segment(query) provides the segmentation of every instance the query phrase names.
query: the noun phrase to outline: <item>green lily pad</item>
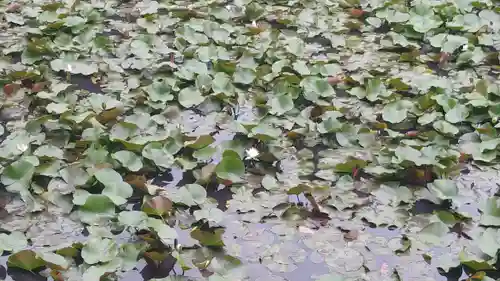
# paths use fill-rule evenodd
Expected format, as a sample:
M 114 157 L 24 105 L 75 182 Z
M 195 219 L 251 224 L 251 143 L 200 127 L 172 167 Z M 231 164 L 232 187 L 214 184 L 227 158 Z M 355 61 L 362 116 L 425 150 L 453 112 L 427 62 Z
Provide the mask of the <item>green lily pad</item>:
M 112 169 L 106 168 L 97 171 L 94 176 L 98 181 L 104 185 L 104 189 L 101 194 L 108 196 L 116 205 L 120 205 L 126 203 L 126 199 L 132 196 L 133 189 L 128 183 L 124 182 L 120 174 Z
M 243 162 L 239 156 L 236 152 L 230 150 L 226 150 L 223 155 L 222 159 L 219 164 L 217 164 L 215 171 L 218 177 L 224 179 L 229 180 L 233 182 L 239 182 L 244 174 L 245 172 L 245 166 Z
M 82 257 L 86 263 L 91 264 L 95 264 L 101 262 L 107 262 L 113 260 L 118 254 L 119 249 L 117 244 L 111 239 L 95 237 L 88 240 L 83 248 L 81 253 Z
M 143 162 L 142 164 L 141 158 L 134 153 L 129 151 L 122 150 L 112 154 L 112 157 L 118 161 L 125 167 L 131 171 L 135 171 L 133 172 L 139 171 L 143 166 Z

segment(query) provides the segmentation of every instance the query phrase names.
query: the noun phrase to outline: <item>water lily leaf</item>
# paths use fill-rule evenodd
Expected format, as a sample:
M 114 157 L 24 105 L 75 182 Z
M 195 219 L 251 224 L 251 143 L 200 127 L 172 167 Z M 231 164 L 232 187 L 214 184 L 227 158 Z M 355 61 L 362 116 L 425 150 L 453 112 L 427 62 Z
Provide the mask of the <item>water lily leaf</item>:
M 367 161 L 361 159 L 351 158 L 346 161 L 347 162 L 337 164 L 335 167 L 335 171 L 337 172 L 344 173 L 352 173 L 354 168 L 359 168 L 359 169 L 364 167 L 367 165 Z
M 116 205 L 120 205 L 126 203 L 126 199 L 132 196 L 133 190 L 131 186 L 127 183 L 123 181 L 121 175 L 112 169 L 108 168 L 97 170 L 97 172 L 94 175 L 95 178 L 104 185 L 105 188 L 103 189 L 102 194 L 108 196 Z
M 328 133 L 337 132 L 341 131 L 343 127 L 343 123 L 336 118 L 338 118 L 343 116 L 344 115 L 337 111 L 329 111 L 324 114 L 322 118 L 323 120 L 318 126 L 318 131 L 321 133 Z
M 433 127 L 439 132 L 443 133 L 444 134 L 457 135 L 455 134 L 459 133 L 459 129 L 450 123 L 443 120 L 440 120 L 433 123 Z
M 174 163 L 175 159 L 173 155 L 167 150 L 167 148 L 160 143 L 156 142 L 152 143 L 150 143 L 145 146 L 142 152 L 142 156 L 153 161 L 157 166 L 165 168 L 171 168 Z
M 138 228 L 139 229 L 147 229 L 148 225 L 147 224 L 148 217 L 146 213 L 141 211 L 122 211 L 118 216 L 118 221 L 124 225 Z
M 32 161 L 30 161 L 27 159 L 21 159 L 14 162 L 10 165 L 5 168 L 1 176 L 1 180 L 2 184 L 6 185 L 10 185 L 16 182 L 21 182 L 27 184 L 30 180 L 35 171 L 35 166 Z
M 480 224 L 488 226 L 490 225 L 493 226 L 500 226 L 500 199 L 499 201 L 497 197 L 492 197 L 487 199 L 483 207 L 481 208 L 482 212 L 481 218 L 480 220 Z
M 115 259 L 111 261 L 106 263 L 101 264 L 97 264 L 90 267 L 83 273 L 82 279 L 87 281 L 100 281 L 102 276 L 106 274 L 107 273 L 111 273 L 116 271 L 121 267 L 121 263 L 120 259 Z
M 394 152 L 397 159 L 396 163 L 401 163 L 404 161 L 409 161 L 414 163 L 418 166 L 426 165 L 430 165 L 435 163 L 435 159 L 431 158 L 426 155 L 422 153 L 422 151 L 416 149 L 410 146 L 398 146 L 395 150 Z
M 51 158 L 62 159 L 64 158 L 64 152 L 60 148 L 53 145 L 44 145 L 39 147 L 33 152 L 34 156 Z
M 428 6 L 424 4 L 417 4 L 410 12 L 409 24 L 412 25 L 414 30 L 421 33 L 425 33 L 431 30 L 431 29 L 439 27 L 442 23 L 441 19 L 436 15 L 434 13 L 432 7 Z
M 103 212 L 108 209 L 115 207 L 112 201 L 106 196 L 98 194 L 91 194 L 87 191 L 82 189 L 77 189 L 74 193 L 73 199 L 73 203 L 82 207 L 90 211 L 99 212 Z
M 445 116 L 446 121 L 447 121 L 451 123 L 457 123 L 465 121 L 465 120 L 469 115 L 469 111 L 467 107 L 463 105 L 458 104 L 446 113 Z
M 427 185 L 427 187 L 431 193 L 435 195 L 438 198 L 442 200 L 451 199 L 456 196 L 458 195 L 458 188 L 455 182 L 451 180 L 442 179 L 438 179 Z
M 382 113 L 383 119 L 389 122 L 394 123 L 399 123 L 406 119 L 408 110 L 412 108 L 413 107 L 413 103 L 409 101 L 405 100 L 400 100 L 386 105 L 384 108 Z
M 8 267 L 15 267 L 30 271 L 31 271 L 46 265 L 45 261 L 37 256 L 35 252 L 30 250 L 23 250 L 9 256 L 7 263 Z
M 388 8 L 389 9 L 381 9 L 376 12 L 376 17 L 385 19 L 390 22 L 395 23 L 402 23 L 407 21 L 410 19 L 410 15 L 407 13 L 403 13 L 403 12 Z
M 219 228 L 213 231 L 203 231 L 198 228 L 196 228 L 191 231 L 191 237 L 199 241 L 201 245 L 213 247 L 222 247 L 225 245 L 222 238 L 222 234 L 224 233 L 224 229 Z
M 16 231 L 13 232 L 9 234 L 1 233 L 0 236 L 0 252 L 8 251 L 11 252 L 15 252 L 20 251 L 24 249 L 28 246 L 28 242 L 27 239 L 23 233 Z
M 205 98 L 197 88 L 193 87 L 188 87 L 181 90 L 178 95 L 178 100 L 181 105 L 187 108 L 189 108 L 198 105 L 203 102 Z
M 165 102 L 170 101 L 174 99 L 174 95 L 172 93 L 172 89 L 171 85 L 169 85 L 167 81 L 163 80 L 158 80 L 147 86 L 142 89 L 148 94 L 150 100 L 154 102 Z
M 436 245 L 440 244 L 443 238 L 449 231 L 449 229 L 447 225 L 440 221 L 436 221 L 438 222 L 433 222 L 428 225 L 418 232 L 416 235 L 420 241 L 431 244 Z
M 272 99 L 268 101 L 268 104 L 271 108 L 270 112 L 273 114 L 278 115 L 282 115 L 287 112 L 293 109 L 294 105 L 293 100 L 291 96 L 286 94 L 284 95 L 277 96 L 270 98 Z
M 69 105 L 65 103 L 55 103 L 51 102 L 53 103 L 48 104 L 46 108 L 46 111 L 50 113 L 59 114 L 65 113 L 65 112 L 69 111 Z
M 212 81 L 212 89 L 215 95 L 216 94 L 223 94 L 227 96 L 233 96 L 235 91 L 235 89 L 232 83 L 231 78 L 230 76 L 223 72 L 217 72 L 214 76 L 213 80 Z
M 434 36 L 429 39 L 430 42 L 432 46 L 440 48 L 442 52 L 451 53 L 452 53 L 459 48 L 464 45 L 468 44 L 468 39 L 464 37 L 455 35 L 451 35 L 443 33 Z
M 379 189 L 371 192 L 377 199 L 377 200 L 386 205 L 390 205 L 396 207 L 402 202 L 408 203 L 412 201 L 413 195 L 411 191 L 407 187 L 398 185 L 394 186 L 386 185 L 387 184 L 382 184 Z
M 137 3 L 134 7 L 135 10 L 139 11 L 141 15 L 154 14 L 156 14 L 160 6 L 158 2 L 153 0 L 145 0 Z
M 90 178 L 91 177 L 81 166 L 77 165 L 70 165 L 60 170 L 59 173 L 60 175 L 66 183 L 72 184 L 76 186 L 80 186 L 85 185 Z
M 207 193 L 205 189 L 201 185 L 195 184 L 190 184 L 183 186 L 176 190 L 169 191 L 168 198 L 174 202 L 184 204 L 188 206 L 193 206 L 201 204 L 205 202 L 207 197 Z
M 339 274 L 334 273 L 332 274 L 328 274 L 319 276 L 315 281 L 344 281 L 346 280 L 343 276 Z
M 64 24 L 69 27 L 71 27 L 84 24 L 85 22 L 86 24 L 86 19 L 83 18 L 78 16 L 69 16 L 65 18 L 64 19 Z
M 159 216 L 163 216 L 167 214 L 172 210 L 173 206 L 173 204 L 171 200 L 165 197 L 161 196 L 154 196 L 156 197 L 150 198 L 145 200 L 142 206 L 142 210 L 147 214 Z
M 329 83 L 325 79 L 318 77 L 310 76 L 303 79 L 300 83 L 300 85 L 303 89 L 305 98 L 314 102 L 320 97 L 330 97 L 336 95 L 335 91 Z
M 366 99 L 373 102 L 378 100 L 382 97 L 383 98 L 391 96 L 391 92 L 389 92 L 384 84 L 380 79 L 376 78 L 377 79 L 369 79 L 366 84 Z M 358 91 L 353 94 L 357 95 L 364 95 L 360 91 L 359 89 Z
M 239 182 L 244 174 L 245 172 L 245 166 L 239 155 L 235 151 L 226 150 L 223 155 L 222 159 L 217 166 L 215 170 L 216 173 L 219 178 L 232 181 L 233 182 Z
M 437 118 L 443 115 L 439 112 L 437 112 L 433 111 L 435 112 L 427 113 L 419 117 L 417 121 L 420 125 L 426 125 L 436 120 L 436 118 Z
M 84 247 L 82 248 L 81 255 L 84 260 L 87 264 L 95 264 L 101 262 L 106 262 L 110 261 L 115 258 L 118 254 L 119 249 L 117 244 L 112 239 L 96 237 L 91 237 L 86 243 Z
M 224 218 L 224 212 L 217 208 L 202 208 L 204 209 L 194 211 L 193 215 L 194 215 L 196 220 L 205 220 L 208 222 L 210 227 L 214 227 L 219 225 L 222 221 Z
M 39 257 L 46 262 L 47 266 L 50 268 L 58 270 L 66 270 L 69 268 L 70 264 L 68 260 L 64 257 L 58 254 L 57 254 L 50 252 L 37 252 L 37 256 Z
M 140 170 L 143 166 L 141 159 L 141 158 L 134 153 L 129 151 L 124 150 L 113 153 L 112 156 L 113 158 L 118 161 L 125 167 L 131 171 L 135 172 Z
M 279 187 L 278 182 L 275 177 L 274 177 L 270 175 L 265 175 L 263 178 L 261 183 L 263 187 L 267 190 L 277 190 Z
M 218 150 L 214 147 L 208 146 L 193 152 L 193 157 L 200 161 L 206 161 L 210 160 L 217 151 Z
M 80 61 L 68 59 L 55 59 L 50 62 L 51 68 L 55 71 L 63 71 L 75 74 L 91 75 L 92 74 L 98 72 L 98 66 L 94 63 L 89 63 L 84 61 Z
M 295 61 L 292 65 L 295 71 L 296 71 L 301 75 L 310 75 L 311 72 L 310 71 L 305 61 L 301 60 L 297 60 L 299 61 Z
M 188 147 L 195 149 L 200 149 L 205 147 L 211 144 L 215 141 L 214 137 L 210 135 L 204 135 L 197 138 L 193 141 L 189 141 L 185 142 L 185 146 Z
M 497 253 L 500 248 L 500 240 L 498 239 L 499 235 L 500 234 L 498 229 L 490 228 L 486 228 L 479 238 L 478 245 L 482 252 L 490 256 L 490 257 L 494 257 L 498 254 Z
M 282 132 L 280 129 L 268 124 L 263 123 L 259 123 L 258 125 L 253 128 L 252 129 L 250 135 L 249 133 L 249 137 L 253 137 L 258 139 L 262 141 L 267 141 L 271 140 L 278 139 Z
M 233 78 L 234 83 L 247 84 L 249 84 L 253 82 L 256 77 L 256 74 L 254 70 L 246 68 L 237 68 L 236 72 L 234 73 Z
M 158 236 L 165 245 L 172 245 L 174 244 L 174 240 L 178 237 L 176 230 L 172 228 L 163 222 L 162 220 L 158 219 L 149 218 L 147 224 L 148 222 L 148 226 L 155 230 Z

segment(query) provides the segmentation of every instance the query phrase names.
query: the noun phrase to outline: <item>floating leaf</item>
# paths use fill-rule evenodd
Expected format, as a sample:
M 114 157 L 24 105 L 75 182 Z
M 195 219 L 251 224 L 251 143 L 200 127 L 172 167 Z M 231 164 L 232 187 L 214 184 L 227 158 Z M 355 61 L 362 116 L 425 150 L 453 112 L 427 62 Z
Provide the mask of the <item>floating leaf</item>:
M 111 239 L 105 238 L 93 237 L 88 240 L 83 248 L 82 247 L 81 255 L 85 262 L 89 264 L 95 264 L 101 262 L 106 262 L 110 261 L 115 258 L 118 254 L 118 245 Z
M 162 220 L 149 218 L 148 222 L 148 226 L 155 230 L 158 236 L 165 245 L 172 245 L 174 244 L 174 240 L 178 237 L 176 230 L 165 224 Z
M 198 205 L 204 203 L 207 197 L 207 193 L 205 189 L 201 185 L 195 184 L 188 184 L 183 186 L 176 190 L 171 191 L 168 196 L 173 202 L 180 203 L 190 206 Z
M 245 166 L 243 162 L 237 153 L 233 151 L 226 150 L 223 155 L 222 159 L 215 169 L 216 174 L 220 178 L 232 181 L 232 182 L 236 182 L 240 181 L 245 172 Z
M 142 162 L 139 156 L 132 152 L 124 150 L 120 151 L 119 151 L 112 154 L 112 157 L 118 161 L 125 167 L 131 171 L 135 172 L 140 170 L 143 166 Z
M 37 256 L 36 253 L 30 250 L 23 250 L 9 256 L 7 263 L 8 267 L 15 267 L 23 269 L 29 271 L 45 266 L 45 261 Z
M 194 215 L 196 220 L 206 220 L 209 224 L 210 227 L 218 226 L 223 220 L 224 216 L 224 212 L 217 208 L 207 208 L 209 209 L 204 208 L 204 209 L 194 211 L 193 215 Z
M 400 100 L 395 102 L 388 104 L 384 107 L 382 115 L 384 120 L 388 121 L 392 123 L 397 123 L 401 122 L 406 119 L 408 110 L 412 108 L 413 104 L 409 101 L 405 100 Z
M 488 226 L 500 226 L 500 199 L 499 201 L 497 197 L 492 197 L 487 199 L 485 203 L 483 208 L 481 208 L 482 212 L 481 218 L 480 220 L 480 224 Z
M 104 185 L 105 188 L 103 189 L 102 194 L 108 196 L 116 205 L 120 205 L 126 203 L 126 199 L 132 196 L 133 189 L 128 183 L 124 182 L 121 176 L 115 171 L 108 168 L 97 170 L 97 172 L 94 175 L 95 178 Z
M 189 108 L 198 105 L 203 102 L 205 98 L 201 93 L 199 90 L 194 87 L 189 87 L 182 89 L 179 93 L 178 100 L 181 105 L 187 108 Z
M 293 109 L 294 105 L 292 97 L 288 95 L 282 95 L 274 97 L 267 103 L 271 106 L 271 111 L 270 111 L 272 114 L 281 115 Z

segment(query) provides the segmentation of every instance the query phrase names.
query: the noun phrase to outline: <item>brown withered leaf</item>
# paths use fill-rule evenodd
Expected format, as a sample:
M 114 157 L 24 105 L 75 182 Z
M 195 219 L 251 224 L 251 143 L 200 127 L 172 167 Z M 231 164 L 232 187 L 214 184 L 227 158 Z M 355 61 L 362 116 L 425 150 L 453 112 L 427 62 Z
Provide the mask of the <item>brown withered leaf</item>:
M 147 192 L 147 189 L 146 184 L 147 180 L 145 176 L 143 175 L 134 174 L 130 174 L 126 176 L 125 177 L 125 182 L 126 182 L 132 186 L 134 188 L 140 189 L 146 192 Z
M 123 113 L 123 110 L 115 107 L 116 108 L 114 108 L 101 112 L 96 118 L 99 122 L 100 123 L 104 124 L 110 121 L 114 121 L 119 116 Z

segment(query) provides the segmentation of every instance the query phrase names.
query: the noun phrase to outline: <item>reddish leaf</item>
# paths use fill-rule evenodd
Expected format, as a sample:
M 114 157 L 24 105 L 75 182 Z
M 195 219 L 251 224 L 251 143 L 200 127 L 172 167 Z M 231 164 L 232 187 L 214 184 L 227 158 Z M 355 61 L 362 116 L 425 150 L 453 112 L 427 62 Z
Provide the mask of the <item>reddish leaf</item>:
M 364 11 L 360 9 L 351 9 L 350 12 L 351 16 L 357 18 L 362 17 L 364 13 Z
M 50 275 L 53 279 L 55 281 L 64 281 L 64 279 L 62 275 L 59 271 L 55 270 L 51 270 Z
M 417 137 L 419 133 L 418 131 L 414 130 L 410 131 L 409 131 L 404 134 L 408 137 Z
M 361 169 L 360 168 L 356 166 L 357 167 L 353 167 L 352 170 L 352 175 L 353 179 L 357 180 L 358 178 L 359 180 L 360 171 Z
M 43 90 L 46 84 L 45 82 L 39 82 L 34 84 L 33 84 L 31 88 L 31 90 L 33 93 L 37 93 Z
M 446 52 L 441 52 L 439 58 L 439 65 L 440 67 L 444 67 L 449 60 L 450 56 L 450 54 Z
M 233 182 L 229 180 L 226 179 L 222 181 L 222 184 L 226 186 L 229 186 L 233 184 Z
M 470 156 L 469 155 L 462 152 L 461 151 L 458 161 L 460 162 L 458 163 L 463 163 L 467 162 L 470 158 Z
M 3 86 L 3 89 L 5 96 L 10 97 L 19 89 L 20 89 L 20 85 L 19 84 L 11 83 Z
M 331 85 L 335 85 L 340 83 L 344 81 L 344 77 L 342 76 L 331 76 L 327 78 L 327 82 Z
M 147 181 L 146 177 L 142 175 L 130 174 L 125 177 L 125 182 L 126 182 L 132 186 L 132 187 L 137 188 L 142 190 L 147 191 L 146 185 L 146 181 Z
M 16 12 L 20 11 L 22 6 L 20 5 L 22 4 L 16 3 L 13 3 L 9 4 L 5 10 L 5 12 Z

